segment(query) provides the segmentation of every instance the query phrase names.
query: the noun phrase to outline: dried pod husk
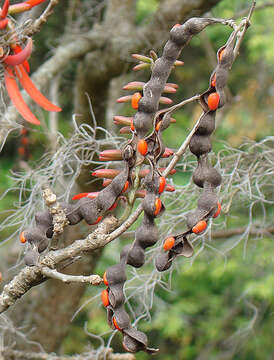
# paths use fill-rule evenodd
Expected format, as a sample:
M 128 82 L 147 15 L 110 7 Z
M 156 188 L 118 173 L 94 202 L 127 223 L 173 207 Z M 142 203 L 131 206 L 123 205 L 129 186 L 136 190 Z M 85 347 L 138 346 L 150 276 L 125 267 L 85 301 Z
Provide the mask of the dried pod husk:
M 215 121 L 216 111 L 210 111 L 208 112 L 207 112 L 202 116 L 200 120 L 199 125 L 196 131 L 195 130 L 195 135 L 199 135 L 208 136 L 215 130 Z
M 151 354 L 158 352 L 158 349 L 148 348 L 147 343 L 148 345 L 148 340 L 146 335 L 143 332 L 139 331 L 132 327 L 127 328 L 129 329 L 124 329 L 123 332 L 124 334 L 123 345 L 126 350 L 134 353 L 141 350 L 145 351 Z
M 27 250 L 24 256 L 24 261 L 27 266 L 36 266 L 38 264 L 39 254 L 38 249 L 36 248 L 31 248 Z
M 196 135 L 194 134 L 191 139 L 189 146 L 190 150 L 194 155 L 198 156 L 209 153 L 210 152 L 212 148 L 210 140 L 208 136 L 206 135 Z

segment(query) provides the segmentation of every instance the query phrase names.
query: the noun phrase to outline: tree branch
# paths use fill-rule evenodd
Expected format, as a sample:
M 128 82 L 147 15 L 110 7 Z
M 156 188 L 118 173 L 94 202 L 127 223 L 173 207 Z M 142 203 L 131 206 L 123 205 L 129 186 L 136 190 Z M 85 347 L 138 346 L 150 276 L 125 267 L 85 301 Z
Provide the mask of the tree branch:
M 43 267 L 41 270 L 42 274 L 47 277 L 50 278 L 56 279 L 69 284 L 69 283 L 73 282 L 86 283 L 93 285 L 100 285 L 103 281 L 103 280 L 99 275 L 95 275 L 85 276 L 80 275 L 74 276 L 76 275 L 70 275 L 61 273 L 54 269 L 51 269 L 47 267 Z

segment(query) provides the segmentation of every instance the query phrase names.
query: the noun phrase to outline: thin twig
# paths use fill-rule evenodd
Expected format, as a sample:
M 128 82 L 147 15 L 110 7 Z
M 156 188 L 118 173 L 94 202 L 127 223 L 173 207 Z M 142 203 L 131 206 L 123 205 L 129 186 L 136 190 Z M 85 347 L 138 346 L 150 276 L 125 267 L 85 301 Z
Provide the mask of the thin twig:
M 200 122 L 200 120 L 203 114 L 201 114 L 201 115 L 188 135 L 185 140 L 180 147 L 178 151 L 174 154 L 172 159 L 165 170 L 163 171 L 162 176 L 166 177 L 169 173 L 176 165 L 179 160 L 186 150 L 189 144 L 191 139 L 198 127 Z
M 44 11 L 39 18 L 35 20 L 33 24 L 31 24 L 29 28 L 26 31 L 26 35 L 31 36 L 40 31 L 41 28 L 44 23 L 46 23 L 49 17 L 53 12 L 55 6 L 58 4 L 59 0 L 50 0 L 50 2 Z
M 42 274 L 46 276 L 46 277 L 53 278 L 59 280 L 60 280 L 65 283 L 77 282 L 80 283 L 88 283 L 92 285 L 100 285 L 103 281 L 103 279 L 98 275 L 83 276 L 81 275 L 70 275 L 61 273 L 54 269 L 51 269 L 47 267 L 43 267 L 41 270 Z

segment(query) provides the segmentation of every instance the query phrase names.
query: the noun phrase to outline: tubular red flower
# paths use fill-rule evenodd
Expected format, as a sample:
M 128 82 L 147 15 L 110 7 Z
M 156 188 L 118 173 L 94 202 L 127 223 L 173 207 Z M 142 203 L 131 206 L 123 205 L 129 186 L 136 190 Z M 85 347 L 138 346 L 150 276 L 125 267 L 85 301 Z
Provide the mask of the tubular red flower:
M 62 109 L 49 101 L 36 87 L 28 75 L 23 65 L 19 65 L 18 67 L 15 67 L 15 71 L 18 78 L 22 86 L 26 91 L 29 95 L 39 106 L 48 111 L 60 112 Z
M 31 54 L 32 50 L 32 40 L 30 37 L 27 43 L 27 44 L 23 50 L 17 54 L 13 55 L 9 55 L 5 57 L 2 61 L 6 64 L 11 66 L 15 66 L 21 64 L 26 60 L 28 59 Z
M 9 96 L 12 102 L 17 110 L 25 120 L 31 123 L 36 125 L 40 125 L 40 121 L 36 118 L 27 105 L 24 100 L 20 92 L 16 82 L 15 78 L 11 69 L 7 67 L 6 66 L 4 73 L 5 85 Z

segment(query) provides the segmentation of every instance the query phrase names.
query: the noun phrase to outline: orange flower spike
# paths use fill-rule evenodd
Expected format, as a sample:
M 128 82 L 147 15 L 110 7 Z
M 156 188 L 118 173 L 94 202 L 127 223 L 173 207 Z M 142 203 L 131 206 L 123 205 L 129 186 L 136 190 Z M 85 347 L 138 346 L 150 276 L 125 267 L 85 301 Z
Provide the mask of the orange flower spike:
M 107 280 L 106 272 L 104 272 L 103 277 L 103 281 L 106 286 L 110 285 L 109 284 Z
M 165 177 L 161 176 L 159 179 L 159 187 L 158 191 L 160 195 L 164 190 L 166 185 L 166 181 Z
M 25 120 L 31 123 L 36 125 L 40 125 L 40 121 L 36 118 L 27 105 L 24 100 L 20 92 L 15 79 L 13 73 L 11 69 L 7 67 L 4 72 L 5 86 L 7 90 L 9 96 L 13 104 L 17 110 Z
M 105 288 L 101 293 L 101 300 L 104 307 L 106 307 L 110 304 L 109 299 L 108 292 Z
M 126 192 L 129 187 L 129 181 L 127 180 L 123 188 L 122 193 Z
M 208 97 L 207 102 L 208 100 L 208 106 L 210 110 L 216 110 L 218 108 L 219 102 L 219 94 L 215 92 L 213 93 L 211 93 Z
M 218 217 L 221 211 L 221 205 L 219 201 L 217 204 L 217 210 L 215 214 L 213 215 L 213 219 L 214 218 Z
M 24 244 L 24 242 L 25 244 L 27 240 L 26 239 L 24 235 L 24 231 L 22 232 L 21 232 L 19 236 L 20 242 Z
M 122 330 L 118 325 L 115 317 L 113 317 L 112 320 L 114 326 L 118 331 L 122 331 Z
M 175 243 L 175 238 L 173 237 L 168 237 L 165 241 L 163 245 L 163 249 L 166 251 L 169 251 L 172 247 L 173 249 L 173 247 Z
M 32 40 L 30 37 L 27 43 L 27 44 L 22 51 L 18 53 L 13 55 L 9 55 L 5 57 L 2 61 L 7 65 L 14 66 L 21 64 L 30 57 L 32 50 Z
M 133 109 L 137 110 L 139 105 L 139 102 L 142 97 L 141 93 L 139 92 L 137 92 L 133 94 L 131 100 L 131 105 Z
M 204 231 L 205 231 L 205 230 L 207 227 L 207 222 L 204 220 L 199 221 L 192 229 L 192 232 L 196 234 L 198 234 Z
M 15 68 L 16 75 L 20 82 L 22 86 L 26 91 L 29 95 L 39 106 L 48 111 L 60 112 L 62 109 L 49 101 L 36 87 L 30 78 L 25 69 L 23 65 L 19 65 L 19 66 Z
M 147 154 L 148 148 L 147 142 L 143 139 L 142 139 L 138 141 L 138 143 L 137 147 L 140 154 L 144 156 Z
M 155 207 L 154 216 L 156 216 L 160 213 L 162 205 L 161 200 L 160 198 L 156 198 L 155 203 Z
M 2 6 L 1 16 L 0 14 L 1 19 L 5 19 L 8 13 L 9 5 L 9 0 L 5 0 L 4 3 L 3 8 Z

